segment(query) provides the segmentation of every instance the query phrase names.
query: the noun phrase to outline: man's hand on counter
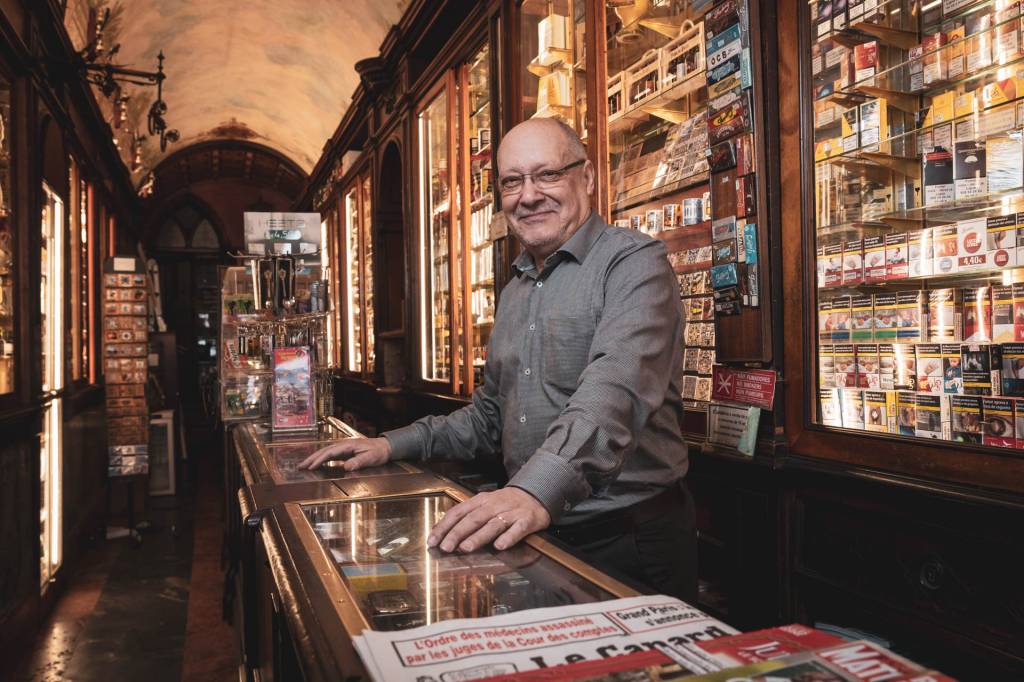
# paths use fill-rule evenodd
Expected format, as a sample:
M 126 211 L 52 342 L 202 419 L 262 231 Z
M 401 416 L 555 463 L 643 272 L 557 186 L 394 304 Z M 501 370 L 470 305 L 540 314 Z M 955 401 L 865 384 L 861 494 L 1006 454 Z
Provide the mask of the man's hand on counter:
M 363 468 L 382 465 L 388 462 L 391 454 L 391 447 L 389 441 L 385 438 L 357 438 L 340 440 L 316 451 L 298 465 L 301 469 L 312 469 L 320 466 L 328 460 L 346 458 L 342 465 L 344 471 L 355 471 Z
M 549 513 L 539 501 L 527 492 L 517 487 L 508 487 L 492 492 L 480 493 L 450 509 L 432 530 L 427 540 L 428 547 L 440 546 L 443 551 L 450 552 L 454 551 L 471 552 L 493 542 L 496 549 L 503 550 L 511 547 L 530 534 L 546 528 L 552 522 Z

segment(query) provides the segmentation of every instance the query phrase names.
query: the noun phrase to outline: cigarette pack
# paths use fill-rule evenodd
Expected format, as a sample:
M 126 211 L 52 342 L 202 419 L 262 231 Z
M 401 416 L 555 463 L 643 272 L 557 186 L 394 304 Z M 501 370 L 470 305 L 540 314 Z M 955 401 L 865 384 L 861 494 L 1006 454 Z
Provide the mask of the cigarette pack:
M 840 397 L 842 421 L 843 427 L 847 428 L 863 430 L 865 426 L 864 403 L 863 390 L 847 388 L 840 391 Z
M 955 395 L 950 398 L 952 422 L 952 431 L 953 441 L 974 444 L 982 444 L 983 440 L 982 403 L 982 398 L 977 396 Z
M 842 416 L 840 403 L 839 390 L 832 388 L 821 388 L 819 391 L 821 423 L 826 426 L 842 427 Z
M 857 380 L 856 386 L 859 388 L 880 389 L 879 353 L 877 344 L 855 344 L 855 349 Z
M 824 343 L 830 343 L 832 339 L 832 328 L 833 324 L 832 311 L 832 303 L 831 299 L 823 299 L 818 301 L 818 330 L 819 342 Z
M 988 192 L 988 181 L 986 173 L 986 150 L 985 141 L 959 141 L 954 144 L 954 196 L 957 201 L 977 197 Z
M 988 286 L 982 287 L 971 287 L 963 289 L 962 293 L 963 309 L 963 334 L 962 339 L 967 342 L 990 342 L 992 338 L 992 307 L 991 292 Z
M 870 236 L 863 239 L 863 282 L 868 283 L 884 282 L 886 278 L 886 248 L 884 236 Z M 847 283 L 844 268 L 844 284 Z
M 1024 397 L 1024 343 L 1013 342 L 1001 344 L 1001 394 L 1005 396 Z M 1020 438 L 1024 438 L 1024 434 L 1018 434 Z
M 896 337 L 899 343 L 916 343 L 923 340 L 922 329 L 922 324 L 924 304 L 924 291 L 903 291 L 896 294 Z M 878 305 L 877 298 L 886 295 L 878 294 L 876 298 L 876 306 Z M 878 325 L 878 317 L 876 312 L 876 329 Z
M 943 366 L 941 348 L 940 344 L 918 344 L 914 347 L 916 352 L 917 386 L 919 391 L 936 394 L 942 393 L 943 383 Z M 837 382 L 839 378 L 839 373 L 837 369 Z
M 825 280 L 826 261 L 825 254 L 825 250 L 824 246 L 818 246 L 816 250 L 816 286 L 820 289 L 826 287 Z
M 922 393 L 918 393 L 915 400 L 916 406 L 916 420 L 915 435 L 918 437 L 934 439 L 944 439 L 945 433 L 944 424 L 949 424 L 948 400 L 943 400 L 944 396 Z
M 954 184 L 954 170 L 953 155 L 951 151 L 936 147 L 936 149 L 924 155 L 924 202 L 926 206 L 937 206 L 953 202 L 955 197 Z
M 1014 405 L 1016 401 L 1012 399 L 992 397 L 982 397 L 982 412 L 984 419 L 983 444 L 990 446 L 1012 448 L 1016 446 L 1015 429 Z
M 842 144 L 844 152 L 856 150 L 860 145 L 860 111 L 857 105 L 843 111 L 841 117 Z
M 865 43 L 859 44 L 854 47 L 854 79 L 856 83 L 863 85 L 873 85 L 873 81 L 869 80 L 876 74 L 879 66 L 879 47 L 877 41 L 870 41 Z
M 864 428 L 869 431 L 890 433 L 890 417 L 895 417 L 895 393 L 891 391 L 879 391 L 869 390 L 864 392 L 864 403 L 865 423 Z
M 908 260 L 908 242 L 906 233 L 886 234 L 885 241 L 886 279 L 895 280 L 907 278 L 909 273 Z
M 933 228 L 933 246 L 934 250 L 933 267 L 933 274 L 938 275 L 954 274 L 958 272 L 958 232 L 957 223 L 939 226 Z
M 841 286 L 843 279 L 843 244 L 840 242 L 835 244 L 825 245 L 824 250 L 825 265 L 824 272 L 824 283 L 826 287 L 832 287 Z
M 818 346 L 819 370 L 819 386 L 822 388 L 835 388 L 835 377 L 834 348 L 832 344 L 822 344 Z
M 834 297 L 832 300 L 832 338 L 833 342 L 849 342 L 852 338 L 851 334 L 852 328 L 852 300 L 850 295 Z
M 1001 370 L 999 363 L 993 363 L 991 350 L 999 346 L 972 344 L 963 344 L 961 348 L 961 368 L 963 379 L 963 393 L 969 395 L 989 395 L 998 394 L 998 390 L 994 391 L 994 387 L 999 387 Z
M 1016 283 L 1012 285 L 1013 295 L 1014 340 L 1018 342 L 1024 341 L 1024 283 Z
M 835 387 L 840 388 L 855 388 L 857 385 L 857 363 L 856 359 L 855 348 L 853 344 L 834 344 Z
M 917 420 L 916 395 L 913 391 L 897 391 L 896 396 L 897 422 L 897 432 L 901 435 L 913 436 L 916 435 Z
M 988 191 L 994 193 L 1020 188 L 1024 182 L 1022 163 L 1023 156 L 1021 137 L 1014 135 L 1001 135 L 989 137 L 986 142 L 986 169 L 988 181 Z
M 843 242 L 843 259 L 842 282 L 843 286 L 855 285 L 865 281 L 864 258 L 864 244 L 867 240 L 856 239 Z M 881 255 L 884 270 L 884 242 L 883 242 Z
M 986 269 L 996 269 L 1006 267 L 1016 267 L 1018 262 L 1017 233 L 1017 214 L 1012 213 L 1008 215 L 996 216 L 986 218 L 986 234 L 987 238 Z
M 895 376 L 894 381 L 894 388 L 901 390 L 913 391 L 917 389 L 917 370 L 915 348 L 913 345 L 905 344 L 893 344 Z
M 896 360 L 894 344 L 888 343 L 878 344 L 879 387 L 883 390 L 895 390 L 896 376 L 896 369 L 895 362 Z
M 908 233 L 908 275 L 912 277 L 929 276 L 933 273 L 933 260 L 934 256 L 932 228 L 925 228 L 921 230 Z
M 961 361 L 961 345 L 957 343 L 945 344 L 940 344 L 940 350 L 942 357 L 942 392 L 946 394 L 963 394 L 963 379 Z
M 878 146 L 880 141 L 889 138 L 888 103 L 884 98 L 878 98 L 860 104 L 860 142 L 865 151 L 887 151 Z
M 950 288 L 932 290 L 928 292 L 928 337 L 931 342 L 948 342 L 961 340 L 962 299 L 959 290 Z
M 852 324 L 851 337 L 854 342 L 859 342 L 870 341 L 874 338 L 873 332 L 874 324 L 874 313 L 872 295 L 868 294 L 852 295 L 851 303 L 852 317 Z
M 873 305 L 874 311 L 873 315 L 874 341 L 895 341 L 898 337 L 898 294 L 875 294 L 873 298 Z
M 1009 285 L 992 285 L 991 290 L 992 306 L 991 310 L 992 330 L 992 341 L 998 343 L 1006 343 L 1015 341 L 1013 310 L 1013 287 Z
M 1024 449 L 1024 399 L 1013 399 L 1014 407 L 1014 428 L 1015 442 L 1014 447 L 1017 449 Z

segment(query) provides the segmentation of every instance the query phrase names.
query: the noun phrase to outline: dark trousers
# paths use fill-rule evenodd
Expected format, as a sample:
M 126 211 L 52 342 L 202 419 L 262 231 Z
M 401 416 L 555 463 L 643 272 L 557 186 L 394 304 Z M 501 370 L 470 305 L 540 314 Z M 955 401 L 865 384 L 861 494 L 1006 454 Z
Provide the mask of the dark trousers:
M 651 591 L 676 597 L 696 606 L 697 592 L 697 548 L 693 500 L 683 483 L 652 499 L 623 510 L 609 513 L 595 520 L 569 526 L 556 526 L 549 529 L 550 533 L 570 547 L 573 552 L 601 567 L 607 567 L 624 575 Z

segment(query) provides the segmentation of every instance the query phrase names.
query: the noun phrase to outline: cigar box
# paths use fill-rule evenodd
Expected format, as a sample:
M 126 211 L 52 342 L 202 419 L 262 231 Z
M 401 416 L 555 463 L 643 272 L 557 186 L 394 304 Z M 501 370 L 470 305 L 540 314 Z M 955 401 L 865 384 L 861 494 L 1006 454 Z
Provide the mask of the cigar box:
M 1024 154 L 1020 137 L 1013 135 L 999 135 L 989 137 L 986 142 L 986 170 L 988 186 L 988 191 L 994 193 L 1012 190 L 1021 187 L 1024 182 L 1022 171 L 1024 167 Z
M 923 61 L 923 85 L 929 86 L 948 79 L 948 66 L 945 51 L 941 49 L 946 43 L 946 33 L 938 32 L 924 36 L 922 41 Z
M 986 146 L 984 141 L 957 141 L 954 146 L 954 196 L 957 201 L 974 198 L 986 194 L 988 190 L 988 181 L 986 173 Z
M 938 148 L 924 155 L 924 202 L 926 206 L 937 206 L 953 202 L 955 197 L 954 184 L 954 165 L 952 152 Z

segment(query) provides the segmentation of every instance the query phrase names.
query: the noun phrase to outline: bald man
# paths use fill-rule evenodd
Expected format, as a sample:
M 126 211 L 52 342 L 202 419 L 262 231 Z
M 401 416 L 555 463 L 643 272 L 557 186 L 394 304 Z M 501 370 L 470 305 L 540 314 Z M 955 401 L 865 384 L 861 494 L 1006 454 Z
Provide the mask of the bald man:
M 378 438 L 340 441 L 315 453 L 302 464 L 313 468 L 332 458 L 346 458 L 343 467 L 349 471 L 398 459 L 461 458 L 501 454 L 510 481 L 496 492 L 480 493 L 451 509 L 431 531 L 427 543 L 447 552 L 470 552 L 492 543 L 498 550 L 510 547 L 528 535 L 545 529 L 598 564 L 612 567 L 658 591 L 692 601 L 696 598 L 696 562 L 692 504 L 682 482 L 689 464 L 680 428 L 682 413 L 679 379 L 682 357 L 682 318 L 678 286 L 662 243 L 636 231 L 612 227 L 591 210 L 595 173 L 582 142 L 571 128 L 555 119 L 533 119 L 517 125 L 502 139 L 497 159 L 502 210 L 523 251 L 513 264 L 514 277 L 502 291 L 488 348 L 483 384 L 474 392 L 471 404 L 449 415 L 428 417 Z

